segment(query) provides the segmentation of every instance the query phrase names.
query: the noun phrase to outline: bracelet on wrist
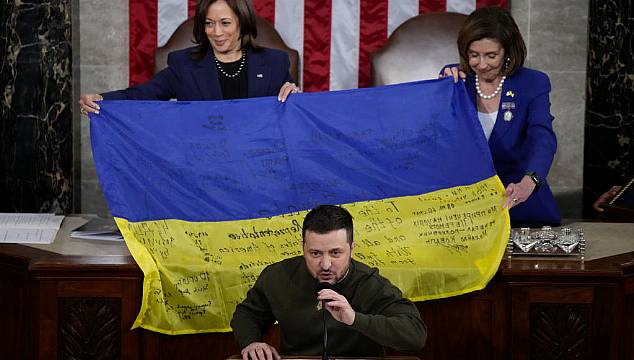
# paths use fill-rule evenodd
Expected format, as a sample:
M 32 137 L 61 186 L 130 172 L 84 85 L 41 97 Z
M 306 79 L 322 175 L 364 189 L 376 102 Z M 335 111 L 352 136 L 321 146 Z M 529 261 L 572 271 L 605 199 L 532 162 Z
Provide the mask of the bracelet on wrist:
M 533 172 L 530 171 L 525 173 L 525 176 L 527 176 L 534 182 L 535 186 L 534 190 L 532 191 L 534 192 L 538 191 L 541 186 L 542 181 L 541 180 L 538 175 L 534 172 Z

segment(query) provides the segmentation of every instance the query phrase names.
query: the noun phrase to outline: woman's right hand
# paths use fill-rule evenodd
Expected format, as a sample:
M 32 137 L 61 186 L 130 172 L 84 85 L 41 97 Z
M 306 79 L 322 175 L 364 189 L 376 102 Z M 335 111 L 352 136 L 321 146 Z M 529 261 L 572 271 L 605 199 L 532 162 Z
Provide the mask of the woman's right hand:
M 621 186 L 614 186 L 609 190 L 607 191 L 597 198 L 597 199 L 593 205 L 593 208 L 598 212 L 604 212 L 604 210 L 601 206 L 606 204 L 621 190 Z
M 285 82 L 280 89 L 278 96 L 278 101 L 283 102 L 285 102 L 290 94 L 293 93 L 301 93 L 301 91 L 298 86 L 294 83 L 289 82 Z
M 465 80 L 466 76 L 466 75 L 463 71 L 456 67 L 445 67 L 442 73 L 438 75 L 440 79 L 441 78 L 452 76 L 454 79 L 454 83 L 457 83 L 459 78 L 460 79 Z
M 95 102 L 103 100 L 102 96 L 98 94 L 81 94 L 79 102 L 80 107 L 80 111 L 82 115 L 87 115 L 88 113 L 92 113 L 99 114 L 100 106 Z

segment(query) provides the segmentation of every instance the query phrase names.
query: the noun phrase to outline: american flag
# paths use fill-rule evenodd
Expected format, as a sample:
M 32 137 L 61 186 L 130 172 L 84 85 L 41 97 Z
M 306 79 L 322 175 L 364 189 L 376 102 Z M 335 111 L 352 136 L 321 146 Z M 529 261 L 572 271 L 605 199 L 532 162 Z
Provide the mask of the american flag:
M 306 92 L 356 88 L 370 86 L 370 54 L 380 48 L 394 30 L 406 20 L 421 13 L 438 12 L 454 12 L 468 14 L 477 8 L 487 6 L 498 6 L 507 7 L 508 0 L 252 0 L 257 13 L 272 23 L 288 46 L 297 50 L 300 55 L 300 82 Z M 129 77 L 131 85 L 145 81 L 152 76 L 154 49 L 165 44 L 175 29 L 195 12 L 196 0 L 129 0 Z

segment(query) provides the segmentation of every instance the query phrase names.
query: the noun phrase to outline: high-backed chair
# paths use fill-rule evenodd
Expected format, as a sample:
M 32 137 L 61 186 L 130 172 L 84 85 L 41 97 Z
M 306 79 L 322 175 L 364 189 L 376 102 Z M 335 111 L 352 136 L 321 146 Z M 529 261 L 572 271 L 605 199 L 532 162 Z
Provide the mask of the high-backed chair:
M 467 16 L 462 14 L 445 12 L 423 14 L 413 17 L 402 24 L 392 33 L 383 47 L 372 54 L 372 85 L 377 86 L 420 80 L 437 78 L 442 65 L 459 62 L 459 56 L 456 43 L 458 32 Z
M 256 23 L 258 35 L 253 44 L 258 46 L 282 50 L 288 52 L 290 63 L 290 74 L 297 82 L 298 76 L 299 53 L 295 50 L 287 46 L 273 26 L 267 21 L 260 17 L 256 17 Z M 189 18 L 177 28 L 165 45 L 156 49 L 154 53 L 154 74 L 167 67 L 167 57 L 170 52 L 194 46 L 193 39 L 193 32 L 194 18 Z

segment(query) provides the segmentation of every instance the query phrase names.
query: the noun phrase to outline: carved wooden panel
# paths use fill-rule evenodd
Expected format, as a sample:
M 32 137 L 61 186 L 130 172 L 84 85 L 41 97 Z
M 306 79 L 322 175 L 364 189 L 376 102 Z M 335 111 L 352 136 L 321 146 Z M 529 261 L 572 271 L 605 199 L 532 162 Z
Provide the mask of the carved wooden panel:
M 530 307 L 530 359 L 542 360 L 585 359 L 588 355 L 589 340 L 592 317 L 591 304 L 567 304 L 533 303 Z
M 101 360 L 121 358 L 121 304 L 120 299 L 100 298 L 58 298 L 59 307 L 58 330 L 58 359 L 95 359 Z
M 496 360 L 508 359 L 506 346 L 509 342 L 508 332 L 503 329 L 508 329 L 508 305 L 506 296 L 507 288 L 501 284 L 492 284 L 484 290 L 446 299 L 433 300 L 417 303 L 422 318 L 428 326 L 428 335 L 427 342 L 422 352 L 416 355 L 423 359 L 445 359 Z M 399 353 L 387 353 L 394 356 Z

